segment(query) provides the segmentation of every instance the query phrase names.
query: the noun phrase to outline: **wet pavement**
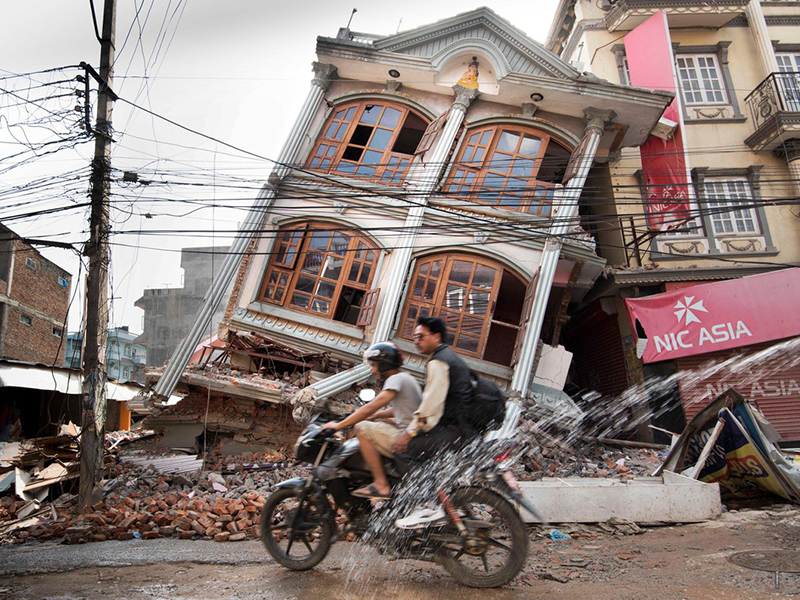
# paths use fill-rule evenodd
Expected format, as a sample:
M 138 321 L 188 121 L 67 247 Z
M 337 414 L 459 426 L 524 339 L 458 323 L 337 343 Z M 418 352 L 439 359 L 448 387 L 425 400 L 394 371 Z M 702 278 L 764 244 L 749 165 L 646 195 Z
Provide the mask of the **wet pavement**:
M 362 543 L 341 543 L 334 545 L 328 557 L 313 570 L 298 573 L 285 570 L 271 560 L 258 542 L 222 543 L 171 539 L 116 541 L 76 545 L 31 543 L 0 548 L 0 600 L 164 600 L 276 600 L 280 599 L 309 600 L 519 600 L 523 599 L 594 600 L 783 600 L 800 597 L 800 575 L 787 573 L 776 575 L 735 565 L 726 560 L 734 553 L 769 548 L 795 550 L 800 534 L 800 509 L 783 505 L 772 510 L 746 510 L 728 513 L 716 521 L 691 525 L 646 528 L 641 534 L 610 533 L 599 527 L 560 526 L 571 537 L 562 541 L 553 541 L 545 530 L 530 529 L 530 553 L 523 573 L 503 589 L 477 590 L 459 586 L 440 566 L 415 561 L 391 560 Z

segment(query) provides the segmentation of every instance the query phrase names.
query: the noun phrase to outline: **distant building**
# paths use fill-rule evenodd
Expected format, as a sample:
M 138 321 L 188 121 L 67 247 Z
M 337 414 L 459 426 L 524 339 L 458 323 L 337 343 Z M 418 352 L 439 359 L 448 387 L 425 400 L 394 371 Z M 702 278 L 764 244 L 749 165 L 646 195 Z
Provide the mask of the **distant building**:
M 215 270 L 221 267 L 228 247 L 197 247 L 183 249 L 181 259 L 181 267 L 184 271 L 184 288 L 161 288 L 144 290 L 143 296 L 136 301 L 134 305 L 144 310 L 144 321 L 143 332 L 137 341 L 148 347 L 147 365 L 160 366 L 170 358 L 177 345 L 189 329 L 216 274 Z M 225 312 L 227 293 L 215 313 L 209 326 L 209 333 L 214 333 Z
M 69 305 L 71 274 L 42 256 L 39 252 L 8 228 L 0 224 L 0 358 L 52 365 L 62 363 L 64 359 L 65 334 L 64 325 Z
M 145 384 L 144 368 L 147 358 L 147 348 L 137 341 L 138 335 L 130 332 L 128 326 L 121 326 L 108 331 L 108 336 L 106 354 L 106 371 L 109 378 L 121 383 L 132 381 Z M 79 332 L 73 332 L 68 334 L 66 356 L 64 363 L 66 367 L 81 370 L 82 334 Z

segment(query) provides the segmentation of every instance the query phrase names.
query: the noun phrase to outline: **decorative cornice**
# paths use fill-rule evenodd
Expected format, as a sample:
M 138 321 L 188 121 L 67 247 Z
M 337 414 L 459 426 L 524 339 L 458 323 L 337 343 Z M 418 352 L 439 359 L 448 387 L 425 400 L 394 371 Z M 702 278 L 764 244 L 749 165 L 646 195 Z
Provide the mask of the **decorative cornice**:
M 559 44 L 559 40 L 568 35 L 571 27 L 565 23 L 570 16 L 574 20 L 575 15 L 574 8 L 577 0 L 559 0 L 559 2 L 544 44 L 545 47 L 556 53 L 561 54 L 557 49 Z
M 774 27 L 787 26 L 796 26 L 800 25 L 800 15 L 786 15 L 782 16 L 765 16 L 766 25 Z M 724 27 L 750 27 L 746 17 L 742 16 L 743 17 L 737 17 L 726 24 Z M 784 5 L 788 3 L 778 3 Z
M 577 23 L 574 27 L 563 49 L 559 54 L 565 61 L 570 57 L 577 47 L 584 32 L 591 30 L 605 30 L 605 24 L 603 19 L 585 19 Z
M 794 138 L 785 141 L 775 149 L 775 154 L 784 159 L 788 162 L 792 162 L 796 160 L 800 159 L 800 139 Z
M 725 268 L 716 268 L 712 267 L 704 268 L 666 269 L 650 269 L 639 271 L 630 271 L 613 269 L 610 274 L 614 284 L 618 286 L 646 283 L 657 284 L 667 282 L 700 281 L 716 281 L 734 279 L 750 275 L 770 272 L 785 267 L 767 267 L 760 265 L 751 265 L 742 264 L 735 267 Z
M 285 341 L 318 351 L 324 351 L 343 356 L 359 361 L 361 356 L 369 345 L 367 342 L 324 328 L 301 322 L 307 314 L 298 312 L 298 321 L 294 321 L 273 315 L 239 307 L 232 316 L 231 325 L 239 324 L 256 331 L 267 333 Z M 329 323 L 335 325 L 334 320 Z
M 691 0 L 618 0 L 614 7 L 609 11 L 604 19 L 604 23 L 609 31 L 615 31 L 625 19 L 631 16 L 650 16 L 661 10 L 667 10 L 669 14 L 715 14 L 728 12 L 732 14 L 744 10 L 748 2 L 743 0 L 717 0 L 708 3 Z
M 434 24 L 421 28 L 420 33 L 414 35 L 414 31 L 396 36 L 391 36 L 375 43 L 375 48 L 396 52 L 412 47 L 420 45 L 430 40 L 439 38 L 478 26 L 483 26 L 499 37 L 516 50 L 535 63 L 545 71 L 558 78 L 567 79 L 575 77 L 577 72 L 555 54 L 529 38 L 523 33 L 488 9 L 477 9 L 476 16 L 469 18 L 464 18 L 447 26 L 438 26 Z M 392 42 L 393 37 L 396 41 Z

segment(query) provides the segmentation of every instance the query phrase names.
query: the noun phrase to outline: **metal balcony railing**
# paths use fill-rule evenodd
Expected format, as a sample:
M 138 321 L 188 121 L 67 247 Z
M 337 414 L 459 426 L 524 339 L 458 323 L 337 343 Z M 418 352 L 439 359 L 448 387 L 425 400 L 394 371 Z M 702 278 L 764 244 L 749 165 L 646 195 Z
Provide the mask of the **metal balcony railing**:
M 800 112 L 800 71 L 772 73 L 757 86 L 755 90 L 746 97 L 745 101 L 748 105 L 753 123 L 757 130 L 780 113 L 787 113 Z

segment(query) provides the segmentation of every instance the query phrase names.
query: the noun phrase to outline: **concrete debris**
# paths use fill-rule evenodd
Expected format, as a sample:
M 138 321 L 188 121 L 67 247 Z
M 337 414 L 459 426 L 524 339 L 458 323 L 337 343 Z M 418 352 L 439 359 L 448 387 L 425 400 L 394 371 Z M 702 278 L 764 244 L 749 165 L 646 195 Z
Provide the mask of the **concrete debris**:
M 597 524 L 600 528 L 609 533 L 621 535 L 636 535 L 644 533 L 646 531 L 630 520 L 614 517 L 607 521 Z
M 106 433 L 105 438 L 105 446 L 107 450 L 112 450 L 116 447 L 125 445 L 136 440 L 150 438 L 156 435 L 156 431 L 139 428 L 129 430 L 117 431 Z
M 632 480 L 636 477 L 649 475 L 661 465 L 666 452 L 648 448 L 613 448 L 596 441 L 587 440 L 579 447 L 567 445 L 550 435 L 538 429 L 535 423 L 523 418 L 520 423 L 520 436 L 527 441 L 527 450 L 515 467 L 515 473 L 521 481 L 535 481 L 547 477 L 574 477 L 611 478 L 621 480 Z
M 62 435 L 34 438 L 11 444 L 4 445 L 0 462 L 0 491 L 7 491 L 12 489 L 17 496 L 26 502 L 44 499 L 48 494 L 48 490 L 56 484 L 65 484 L 80 477 L 79 448 L 75 437 L 80 430 L 73 423 L 61 427 Z
M 324 372 L 330 367 L 330 355 L 326 352 L 307 352 L 256 333 L 229 332 L 226 346 L 221 354 L 212 361 L 217 365 L 227 362 L 232 366 L 265 375 L 274 376 L 282 372 L 293 373 L 308 373 L 311 369 Z
M 267 448 L 275 450 L 292 446 L 301 429 L 293 420 L 288 405 L 264 402 L 217 393 L 209 394 L 208 390 L 192 390 L 180 403 L 164 408 L 159 414 L 146 417 L 142 426 L 158 431 L 159 437 L 152 442 L 159 447 L 187 447 L 199 452 L 205 447 L 220 446 L 223 453 L 235 455 L 244 451 L 258 451 Z

